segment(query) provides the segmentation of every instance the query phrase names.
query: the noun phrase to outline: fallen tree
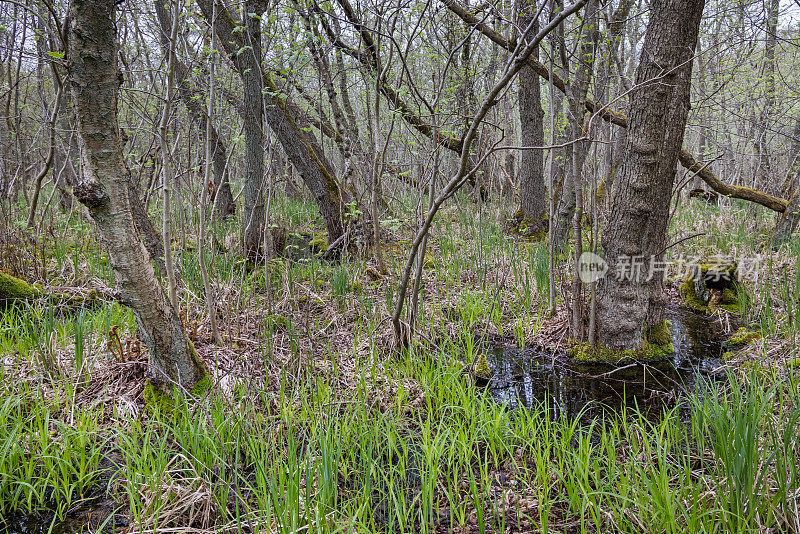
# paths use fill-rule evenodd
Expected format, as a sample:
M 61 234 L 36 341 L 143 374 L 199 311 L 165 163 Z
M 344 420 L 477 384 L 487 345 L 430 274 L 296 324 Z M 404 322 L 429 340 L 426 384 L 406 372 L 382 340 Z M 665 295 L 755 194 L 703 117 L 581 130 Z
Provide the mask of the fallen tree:
M 32 284 L 4 272 L 0 269 L 0 306 L 17 301 L 30 301 L 38 299 L 46 299 L 49 303 L 75 307 L 97 303 L 106 300 L 107 296 L 94 289 L 87 290 L 68 288 L 51 288 L 47 289 L 37 284 Z

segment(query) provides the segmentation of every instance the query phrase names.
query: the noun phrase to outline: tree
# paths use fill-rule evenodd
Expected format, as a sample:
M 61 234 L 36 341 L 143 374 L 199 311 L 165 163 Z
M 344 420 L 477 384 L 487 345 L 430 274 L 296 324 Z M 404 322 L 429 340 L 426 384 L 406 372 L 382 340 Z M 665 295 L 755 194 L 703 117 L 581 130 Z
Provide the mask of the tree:
M 597 312 L 599 344 L 614 351 L 639 350 L 646 346 L 648 333 L 663 331 L 663 272 L 655 269 L 657 261 L 663 261 L 670 202 L 676 166 L 681 149 L 689 106 L 689 93 L 694 51 L 705 0 L 654 0 L 630 99 L 630 113 L 620 169 L 614 187 L 609 221 L 602 240 L 603 250 L 611 273 L 631 276 L 607 276 L 599 283 Z M 643 258 L 644 262 L 643 276 L 624 267 Z M 649 282 L 647 272 L 656 274 Z
M 277 86 L 269 74 L 258 65 L 258 72 L 262 77 L 262 88 L 266 120 L 269 126 L 281 144 L 288 158 L 297 170 L 316 201 L 327 228 L 329 240 L 334 241 L 343 235 L 344 229 L 342 214 L 342 197 L 335 176 L 335 170 L 326 157 L 322 148 L 308 131 L 310 127 L 299 110 L 286 93 Z M 236 29 L 236 25 L 229 11 L 217 0 L 196 0 L 206 21 L 210 24 L 214 23 L 219 42 L 240 76 L 244 74 L 246 57 L 252 54 L 238 53 L 247 48 Z M 217 17 L 214 17 L 214 5 L 215 1 Z
M 800 221 L 800 188 L 795 185 L 800 175 L 800 115 L 795 120 L 795 124 L 792 137 L 793 137 L 789 158 L 789 171 L 786 181 L 790 199 L 787 208 L 778 218 L 772 238 L 772 248 L 776 249 L 789 240 Z
M 69 76 L 80 144 L 83 172 L 74 191 L 76 198 L 87 207 L 108 252 L 116 278 L 118 301 L 132 308 L 136 319 L 138 335 L 150 352 L 148 375 L 150 384 L 163 391 L 169 390 L 174 383 L 191 390 L 209 373 L 198 357 L 182 326 L 179 316 L 156 277 L 147 252 L 137 234 L 129 198 L 130 173 L 123 158 L 121 135 L 117 120 L 118 94 L 122 78 L 118 66 L 116 12 L 116 2 L 112 0 L 76 0 L 71 3 L 68 56 Z
M 520 201 L 519 209 L 515 214 L 516 223 L 519 230 L 529 234 L 540 234 L 547 231 L 548 223 L 547 194 L 544 183 L 543 150 L 523 150 L 519 160 L 519 179 Z M 520 133 L 521 146 L 527 147 L 544 145 L 544 111 L 542 107 L 539 76 L 530 66 L 526 66 L 520 71 L 518 86 Z M 519 27 L 525 29 L 533 20 L 532 34 L 536 35 L 539 29 L 537 19 L 536 2 L 522 1 L 519 10 Z M 538 60 L 538 46 L 531 56 Z
M 235 214 L 235 205 L 229 181 L 227 169 L 227 148 L 216 129 L 213 125 L 209 125 L 207 136 L 211 146 L 213 162 L 213 182 L 206 184 L 207 189 L 213 186 L 213 202 L 216 208 L 215 215 L 222 218 Z M 175 56 L 173 67 L 176 85 L 180 98 L 192 119 L 198 125 L 198 131 L 205 130 L 206 124 L 204 112 L 191 85 L 189 71 L 186 66 Z M 172 26 L 172 18 L 162 0 L 157 0 L 153 2 L 160 29 L 160 43 L 166 57 L 169 46 L 169 37 Z
M 261 16 L 267 8 L 266 3 L 259 0 L 249 0 L 245 2 L 241 23 L 244 28 L 245 49 L 240 50 L 239 57 L 241 68 L 240 73 L 243 84 L 243 99 L 244 113 L 242 117 L 244 126 L 245 144 L 244 203 L 242 240 L 244 256 L 251 261 L 260 261 L 264 253 L 262 247 L 266 221 L 264 190 L 264 146 L 262 84 L 261 64 L 262 60 L 261 29 Z

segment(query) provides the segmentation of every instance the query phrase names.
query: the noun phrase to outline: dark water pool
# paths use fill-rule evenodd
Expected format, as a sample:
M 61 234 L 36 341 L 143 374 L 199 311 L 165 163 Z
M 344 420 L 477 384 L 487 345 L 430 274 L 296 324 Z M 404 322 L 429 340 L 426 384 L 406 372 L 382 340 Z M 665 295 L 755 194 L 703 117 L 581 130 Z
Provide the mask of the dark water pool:
M 4 515 L 0 512 L 0 532 L 8 534 L 69 534 L 85 532 L 97 533 L 102 532 L 109 533 L 117 531 L 128 526 L 128 521 L 124 516 L 116 514 L 121 507 L 111 499 L 93 499 L 78 505 L 65 513 L 61 520 L 53 512 L 45 511 L 30 513 L 17 512 Z
M 637 407 L 649 416 L 660 417 L 664 407 L 674 406 L 677 400 L 694 390 L 702 381 L 723 379 L 713 371 L 719 367 L 725 346 L 714 324 L 707 318 L 682 309 L 670 308 L 667 313 L 675 349 L 673 357 L 657 362 L 627 362 L 618 366 L 575 363 L 562 354 L 553 354 L 538 348 L 520 348 L 514 345 L 495 344 L 488 347 L 488 362 L 494 372 L 488 386 L 493 396 L 510 407 L 547 405 L 554 419 L 581 415 L 588 418 L 607 415 L 627 407 Z

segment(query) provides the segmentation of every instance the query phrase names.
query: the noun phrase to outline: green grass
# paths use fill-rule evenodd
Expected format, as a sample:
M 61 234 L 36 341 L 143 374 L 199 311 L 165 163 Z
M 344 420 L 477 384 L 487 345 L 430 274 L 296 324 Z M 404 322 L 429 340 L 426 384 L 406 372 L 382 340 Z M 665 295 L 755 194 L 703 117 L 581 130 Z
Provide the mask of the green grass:
M 246 369 L 196 403 L 180 395 L 171 413 L 151 413 L 86 393 L 112 357 L 104 346 L 114 326 L 122 337 L 135 335 L 131 311 L 117 304 L 82 310 L 57 310 L 37 302 L 14 304 L 0 313 L 0 512 L 52 510 L 58 517 L 106 491 L 136 530 L 195 528 L 199 531 L 254 529 L 278 532 L 434 532 L 442 526 L 458 531 L 471 526 L 480 532 L 735 532 L 790 531 L 796 527 L 800 476 L 800 393 L 796 375 L 767 371 L 772 360 L 732 372 L 727 385 L 701 388 L 655 422 L 632 408 L 604 421 L 556 417 L 545 403 L 510 411 L 473 384 L 463 368 L 480 349 L 480 337 L 492 330 L 523 346 L 545 323 L 549 285 L 546 243 L 521 243 L 496 225 L 495 205 L 481 213 L 464 197 L 435 224 L 428 252 L 433 264 L 425 269 L 418 328 L 432 339 L 401 352 L 387 348 L 385 333 L 409 236 L 401 233 L 385 249 L 394 275 L 374 283 L 365 280 L 367 258 L 354 256 L 335 266 L 316 257 L 296 262 L 280 259 L 248 272 L 235 250 L 207 249 L 212 281 L 225 306 L 226 357 Z M 682 243 L 673 255 L 755 254 L 771 216 L 738 203 L 722 210 L 694 202 L 677 210 L 672 231 L 680 237 L 691 234 L 698 217 L 709 221 L 707 235 Z M 746 319 L 760 321 L 767 338 L 755 348 L 765 360 L 767 343 L 781 343 L 797 334 L 800 248 L 794 240 L 789 264 L 774 265 L 758 279 L 746 279 Z M 70 237 L 46 246 L 46 264 L 54 282 L 79 285 L 95 278 L 112 285 L 113 276 L 88 226 L 76 217 L 55 229 Z M 202 320 L 202 289 L 196 249 L 175 251 L 183 288 L 180 299 L 193 318 Z M 312 205 L 278 198 L 273 202 L 274 216 L 295 232 L 320 229 Z M 239 227 L 235 220 L 216 228 L 220 241 Z
M 193 527 L 212 529 L 252 520 L 254 526 L 289 533 L 306 527 L 316 532 L 337 532 L 348 529 L 364 532 L 432 532 L 437 521 L 456 527 L 476 522 L 495 532 L 514 527 L 543 532 L 569 524 L 582 531 L 750 532 L 769 527 L 781 529 L 793 516 L 793 497 L 800 487 L 800 473 L 794 460 L 800 451 L 798 394 L 796 388 L 770 386 L 770 376 L 748 375 L 748 385 L 708 390 L 693 400 L 694 414 L 690 421 L 681 420 L 677 410 L 668 411 L 658 424 L 627 412 L 606 423 L 579 424 L 578 420 L 553 420 L 544 406 L 509 412 L 463 381 L 458 366 L 444 366 L 410 355 L 396 366 L 395 381 L 411 375 L 418 379 L 425 410 L 409 415 L 402 398 L 413 393 L 400 389 L 397 401 L 378 413 L 370 407 L 370 391 L 360 388 L 348 404 L 336 404 L 323 381 L 304 387 L 298 405 L 272 410 L 262 408 L 268 394 L 253 395 L 244 387 L 230 397 L 216 395 L 199 405 L 180 403 L 175 411 L 146 420 L 122 417 L 113 429 L 99 430 L 96 418 L 84 411 L 70 426 L 60 421 L 57 414 L 69 404 L 53 405 L 31 388 L 18 389 L 0 404 L 0 499 L 4 511 L 48 507 L 62 513 L 81 500 L 98 479 L 100 459 L 111 450 L 121 458 L 112 478 L 117 481 L 112 490 L 138 529 L 186 526 L 187 517 L 205 510 L 209 517 L 195 517 Z

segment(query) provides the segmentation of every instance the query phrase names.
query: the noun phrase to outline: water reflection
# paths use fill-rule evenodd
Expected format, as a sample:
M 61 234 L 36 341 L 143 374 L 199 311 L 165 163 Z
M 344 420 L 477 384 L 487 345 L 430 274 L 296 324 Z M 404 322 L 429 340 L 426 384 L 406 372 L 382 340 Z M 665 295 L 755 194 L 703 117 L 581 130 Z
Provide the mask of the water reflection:
M 579 414 L 589 418 L 606 415 L 623 407 L 636 407 L 655 417 L 660 415 L 664 406 L 674 406 L 676 400 L 689 391 L 694 390 L 698 382 L 709 376 L 719 365 L 724 346 L 713 324 L 707 318 L 682 309 L 672 308 L 667 311 L 675 352 L 671 358 L 652 363 L 628 362 L 619 366 L 578 364 L 561 355 L 552 354 L 537 348 L 521 348 L 506 345 L 494 346 L 489 352 L 489 363 L 494 373 L 489 385 L 493 396 L 511 408 L 519 406 L 537 406 L 543 401 L 547 403 L 553 418 L 573 417 Z

